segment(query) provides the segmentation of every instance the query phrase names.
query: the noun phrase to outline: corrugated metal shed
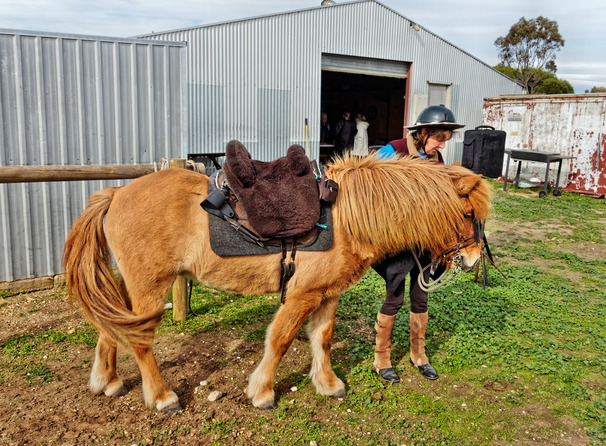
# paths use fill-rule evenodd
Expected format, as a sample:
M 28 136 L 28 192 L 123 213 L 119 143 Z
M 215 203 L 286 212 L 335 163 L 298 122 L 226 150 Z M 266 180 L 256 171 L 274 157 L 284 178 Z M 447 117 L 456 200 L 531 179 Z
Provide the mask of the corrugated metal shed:
M 187 150 L 186 129 L 183 124 L 186 110 L 183 84 L 185 72 L 184 43 L 5 30 L 0 30 L 0 166 L 36 165 L 77 165 L 154 163 L 164 157 L 183 157 Z M 116 181 L 86 181 L 76 182 L 13 184 L 0 184 L 0 282 L 61 273 L 61 254 L 66 235 L 73 221 L 83 211 L 88 195 L 104 186 L 122 184 Z
M 574 191 L 598 195 L 606 195 L 606 94 L 583 94 L 579 95 L 533 95 L 511 96 L 484 99 L 483 123 L 507 131 L 506 148 L 534 150 L 545 152 L 555 152 L 576 158 L 563 161 L 559 187 Z M 545 163 L 522 162 L 529 176 L 544 178 L 545 172 Z M 510 180 L 516 176 L 512 160 L 509 172 Z M 549 176 L 555 179 L 557 171 Z
M 414 22 L 374 0 L 365 0 L 317 7 L 229 22 L 158 33 L 143 37 L 183 41 L 187 41 L 190 147 L 192 152 L 221 152 L 230 139 L 242 140 L 256 159 L 271 160 L 283 155 L 291 143 L 306 145 L 305 118 L 309 121 L 310 156 L 318 158 L 321 84 L 323 64 L 333 56 L 348 56 L 359 60 L 358 72 L 367 74 L 366 64 L 378 66 L 387 62 L 397 62 L 411 70 L 392 74 L 408 80 L 407 109 L 407 123 L 411 125 L 421 109 L 428 105 L 428 84 L 444 85 L 457 120 L 473 128 L 481 123 L 483 98 L 524 92 L 521 86 L 469 54 L 422 27 L 417 32 Z M 452 141 L 446 159 L 450 162 L 460 159 L 462 152 L 462 130 Z M 356 70 L 354 63 L 342 71 Z

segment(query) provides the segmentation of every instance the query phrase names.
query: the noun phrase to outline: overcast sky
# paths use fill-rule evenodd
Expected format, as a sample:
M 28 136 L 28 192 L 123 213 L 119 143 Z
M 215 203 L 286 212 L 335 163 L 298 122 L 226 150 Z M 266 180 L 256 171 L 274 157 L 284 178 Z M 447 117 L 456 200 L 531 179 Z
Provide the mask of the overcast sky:
M 510 27 L 522 17 L 530 19 L 541 15 L 558 23 L 565 45 L 557 55 L 558 77 L 570 82 L 578 94 L 597 86 L 606 86 L 606 0 L 514 0 L 498 1 L 476 0 L 434 0 L 430 2 L 419 0 L 383 0 L 381 3 L 492 66 L 498 63 L 495 39 L 508 33 Z M 319 6 L 322 0 L 221 0 L 217 1 L 169 0 L 0 0 L 0 28 L 105 36 L 124 37 L 214 23 Z

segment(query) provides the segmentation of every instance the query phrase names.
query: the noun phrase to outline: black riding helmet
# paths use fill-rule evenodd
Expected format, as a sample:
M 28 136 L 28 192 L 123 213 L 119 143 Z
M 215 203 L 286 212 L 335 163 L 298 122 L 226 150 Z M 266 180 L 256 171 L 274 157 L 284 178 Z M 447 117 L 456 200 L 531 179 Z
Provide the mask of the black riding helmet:
M 411 133 L 423 128 L 438 128 L 452 131 L 464 127 L 464 125 L 456 123 L 452 111 L 441 104 L 442 105 L 433 105 L 426 108 L 420 113 L 415 124 L 411 126 L 406 127 Z M 425 147 L 430 135 L 428 134 L 424 141 L 420 141 L 419 151 L 426 154 Z
M 441 104 L 442 105 L 433 105 L 426 108 L 420 113 L 414 125 L 405 127 L 411 131 L 415 131 L 420 128 L 425 127 L 434 127 L 452 130 L 458 129 L 463 127 L 466 125 L 456 123 L 454 116 L 451 110 Z

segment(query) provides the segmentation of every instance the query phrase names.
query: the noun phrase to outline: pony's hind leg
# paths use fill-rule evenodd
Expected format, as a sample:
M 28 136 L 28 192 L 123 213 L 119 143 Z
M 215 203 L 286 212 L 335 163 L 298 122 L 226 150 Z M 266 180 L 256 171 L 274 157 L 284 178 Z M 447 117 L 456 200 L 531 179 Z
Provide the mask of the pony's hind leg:
M 89 382 L 89 388 L 93 394 L 105 393 L 105 395 L 112 397 L 117 397 L 126 394 L 126 390 L 121 379 L 118 376 L 116 365 L 117 343 L 106 335 L 100 334 L 95 353 L 95 359 L 93 365 Z
M 148 325 L 147 330 L 153 330 L 150 338 L 129 340 L 139 367 L 141 375 L 144 399 L 146 407 L 164 412 L 170 412 L 181 410 L 178 397 L 168 386 L 161 374 L 152 350 L 153 336 L 156 326 L 151 329 Z M 132 311 L 136 314 L 144 314 L 151 307 L 158 305 L 163 305 L 165 299 L 176 276 L 167 274 L 152 280 L 146 277 L 136 277 L 140 280 L 133 280 L 132 274 L 125 280 L 132 305 Z M 153 284 L 153 289 L 145 288 L 146 284 Z
M 286 352 L 304 321 L 319 305 L 321 298 L 320 293 L 309 294 L 291 289 L 287 295 L 284 305 L 279 309 L 267 330 L 264 355 L 261 361 L 250 377 L 246 392 L 255 407 L 262 409 L 275 409 L 274 379 L 276 370 L 281 359 Z
M 141 373 L 144 398 L 146 406 L 151 409 L 154 408 L 165 413 L 181 410 L 178 397 L 167 385 L 162 377 L 153 354 L 151 344 L 147 345 L 132 345 Z
M 334 297 L 326 300 L 314 311 L 307 326 L 307 332 L 313 357 L 311 370 L 309 375 L 317 391 L 320 395 L 326 395 L 341 398 L 347 395 L 344 383 L 336 375 L 331 367 L 330 354 L 331 349 L 335 323 L 335 317 L 338 301 L 338 297 Z

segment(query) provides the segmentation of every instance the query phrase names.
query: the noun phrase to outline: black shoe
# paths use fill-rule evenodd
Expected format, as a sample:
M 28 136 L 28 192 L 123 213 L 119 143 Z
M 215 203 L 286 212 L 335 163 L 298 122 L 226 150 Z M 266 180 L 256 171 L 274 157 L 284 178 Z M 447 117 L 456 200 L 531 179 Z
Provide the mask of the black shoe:
M 429 363 L 424 365 L 418 366 L 417 366 L 413 363 L 412 359 L 409 359 L 409 362 L 420 371 L 421 375 L 427 379 L 431 380 L 435 380 L 439 377 L 436 371 Z
M 386 369 L 381 369 L 377 371 L 380 376 L 385 380 L 392 383 L 396 383 L 400 382 L 400 379 L 398 375 L 393 368 L 384 368 Z

